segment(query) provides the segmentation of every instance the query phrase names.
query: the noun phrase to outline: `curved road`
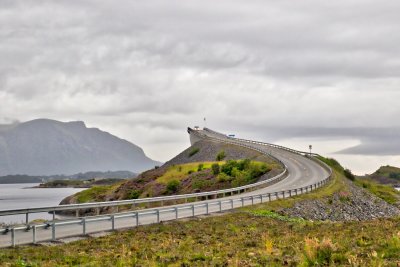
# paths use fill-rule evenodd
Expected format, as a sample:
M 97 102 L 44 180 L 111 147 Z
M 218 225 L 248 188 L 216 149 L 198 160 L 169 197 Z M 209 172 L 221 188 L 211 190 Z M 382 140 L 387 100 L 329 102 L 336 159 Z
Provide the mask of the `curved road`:
M 78 219 L 73 223 L 66 223 L 58 221 L 56 227 L 50 226 L 27 230 L 24 229 L 0 233 L 0 247 L 23 244 L 28 244 L 33 242 L 33 238 L 38 242 L 51 240 L 55 237 L 57 239 L 71 236 L 75 236 L 114 229 L 119 229 L 154 223 L 199 215 L 212 213 L 247 205 L 259 203 L 264 200 L 252 197 L 254 196 L 266 193 L 274 193 L 280 191 L 294 189 L 307 186 L 324 180 L 329 176 L 329 172 L 319 164 L 302 155 L 293 153 L 282 149 L 258 144 L 254 144 L 229 138 L 222 134 L 207 130 L 201 130 L 196 132 L 206 137 L 212 138 L 216 138 L 225 142 L 238 142 L 249 147 L 257 148 L 275 157 L 283 162 L 287 166 L 288 175 L 286 178 L 272 185 L 253 191 L 237 195 L 212 200 L 193 202 L 189 204 L 182 204 L 143 210 L 140 211 L 140 216 L 136 216 L 134 212 L 116 215 L 112 220 L 110 215 L 84 219 Z M 271 200 L 277 198 L 273 196 Z
M 248 146 L 260 149 L 282 161 L 286 166 L 289 174 L 288 177 L 277 183 L 267 187 L 251 192 L 251 194 L 268 193 L 285 190 L 288 190 L 306 186 L 323 180 L 329 175 L 329 172 L 314 161 L 302 155 L 293 153 L 282 149 L 270 147 L 258 144 L 244 143 Z M 213 138 L 222 139 L 228 141 L 228 142 L 233 140 L 222 134 L 204 130 L 200 130 L 199 133 L 208 137 Z

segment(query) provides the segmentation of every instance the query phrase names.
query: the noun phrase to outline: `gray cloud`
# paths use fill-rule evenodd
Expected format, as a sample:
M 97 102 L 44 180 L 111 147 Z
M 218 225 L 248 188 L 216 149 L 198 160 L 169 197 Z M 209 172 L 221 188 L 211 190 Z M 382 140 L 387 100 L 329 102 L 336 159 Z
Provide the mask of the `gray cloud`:
M 187 125 L 200 124 L 205 115 L 208 126 L 227 132 L 237 132 L 270 140 L 298 136 L 352 137 L 361 141 L 360 147 L 346 149 L 343 153 L 370 154 L 400 154 L 398 134 L 400 111 L 398 107 L 400 79 L 399 15 L 400 3 L 386 0 L 379 2 L 358 0 L 326 2 L 316 1 L 209 1 L 119 1 L 118 5 L 110 1 L 17 1 L 0 1 L 0 115 L 0 123 L 7 123 L 15 119 L 23 121 L 41 117 L 62 120 L 85 120 L 89 126 L 102 128 L 140 145 L 155 159 L 166 160 L 188 144 L 185 129 Z

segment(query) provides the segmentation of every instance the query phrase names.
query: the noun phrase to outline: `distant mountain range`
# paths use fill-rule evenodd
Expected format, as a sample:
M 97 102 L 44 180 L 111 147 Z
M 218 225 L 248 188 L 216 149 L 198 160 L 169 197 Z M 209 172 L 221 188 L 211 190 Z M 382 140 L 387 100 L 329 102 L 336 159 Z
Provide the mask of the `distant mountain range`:
M 61 175 L 39 176 L 17 175 L 12 175 L 0 176 L 0 184 L 26 183 L 40 183 L 58 180 L 79 180 L 102 179 L 128 179 L 137 177 L 137 174 L 129 171 L 109 171 L 107 172 L 92 172 L 80 173 L 72 175 Z
M 147 157 L 141 148 L 127 141 L 95 128 L 87 128 L 84 122 L 78 121 L 66 123 L 47 119 L 40 119 L 21 123 L 0 126 L 0 176 L 19 174 L 24 174 L 32 176 L 55 175 L 68 175 L 93 171 L 98 171 L 102 172 L 126 170 L 136 173 L 152 168 L 160 163 Z

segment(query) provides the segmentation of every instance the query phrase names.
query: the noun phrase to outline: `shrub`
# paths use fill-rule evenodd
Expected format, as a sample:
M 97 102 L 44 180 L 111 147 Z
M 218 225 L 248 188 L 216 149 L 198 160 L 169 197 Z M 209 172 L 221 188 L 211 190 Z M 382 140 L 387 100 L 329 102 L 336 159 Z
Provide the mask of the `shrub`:
M 219 161 L 223 160 L 226 156 L 226 155 L 224 150 L 220 150 L 222 151 L 219 151 L 216 157 L 216 160 Z
M 211 170 L 212 168 L 212 172 L 214 175 L 218 175 L 220 172 L 220 167 L 218 163 L 214 163 L 213 165 L 212 163 Z
M 345 168 L 344 173 L 345 177 L 352 181 L 356 180 L 355 179 L 354 173 L 353 175 L 351 171 L 352 170 L 346 169 Z
M 141 192 L 137 190 L 133 190 L 129 192 L 128 198 L 131 199 L 138 199 L 141 193 L 139 193 Z
M 194 171 L 193 170 L 189 170 L 188 173 L 189 175 L 193 173 Z
M 199 152 L 201 150 L 198 148 L 193 148 L 189 153 L 189 157 L 191 157 Z
M 217 179 L 218 182 L 224 182 L 232 180 L 232 177 L 231 177 L 226 174 L 222 172 L 218 174 Z
M 167 190 L 170 192 L 176 192 L 180 184 L 181 183 L 177 180 L 172 180 L 168 182 L 167 185 Z
M 246 159 L 239 161 L 238 168 L 238 169 L 242 171 L 243 170 L 248 169 L 250 167 L 251 161 L 250 159 Z
M 333 255 L 335 251 L 335 247 L 330 239 L 325 239 L 325 238 L 321 241 L 315 238 L 311 239 L 306 237 L 305 242 L 304 251 L 303 266 L 330 266 L 333 260 Z
M 202 171 L 204 167 L 204 164 L 200 163 L 198 166 L 197 172 L 198 171 Z
M 222 172 L 230 176 L 231 174 L 232 176 L 232 169 L 236 167 L 237 167 L 237 162 L 234 160 L 228 160 L 226 163 L 221 166 L 221 172 Z

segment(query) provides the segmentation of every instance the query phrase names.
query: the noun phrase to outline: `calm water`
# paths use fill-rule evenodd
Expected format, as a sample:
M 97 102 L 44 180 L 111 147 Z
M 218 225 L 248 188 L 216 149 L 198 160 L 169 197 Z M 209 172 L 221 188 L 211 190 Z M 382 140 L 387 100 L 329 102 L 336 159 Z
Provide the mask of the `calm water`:
M 18 209 L 48 206 L 57 206 L 63 198 L 85 189 L 80 188 L 30 188 L 39 184 L 0 184 L 0 210 Z M 17 215 L 13 216 L 0 217 L 0 223 L 19 223 L 25 221 L 25 215 Z M 29 214 L 29 220 L 40 219 L 51 219 L 52 215 L 45 213 L 41 213 L 37 214 Z

